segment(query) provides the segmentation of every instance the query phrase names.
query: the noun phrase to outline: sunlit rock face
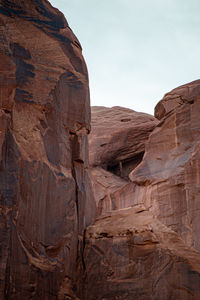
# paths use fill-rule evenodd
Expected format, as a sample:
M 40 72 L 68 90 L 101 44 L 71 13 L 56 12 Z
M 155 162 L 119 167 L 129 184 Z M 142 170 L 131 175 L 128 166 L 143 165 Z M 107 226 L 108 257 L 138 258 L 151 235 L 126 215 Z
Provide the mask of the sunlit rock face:
M 87 137 L 90 127 L 90 119 L 88 77 L 86 67 L 79 42 L 69 27 L 62 13 L 52 7 L 48 1 L 16 1 L 2 1 L 0 3 L 0 121 L 0 197 L 1 201 L 0 234 L 1 251 L 0 260 L 0 299 L 65 299 L 65 294 L 73 295 L 76 291 L 76 264 L 79 259 L 79 250 L 82 246 L 81 237 L 85 227 L 89 224 L 94 210 L 91 201 L 89 181 L 87 173 L 88 158 Z

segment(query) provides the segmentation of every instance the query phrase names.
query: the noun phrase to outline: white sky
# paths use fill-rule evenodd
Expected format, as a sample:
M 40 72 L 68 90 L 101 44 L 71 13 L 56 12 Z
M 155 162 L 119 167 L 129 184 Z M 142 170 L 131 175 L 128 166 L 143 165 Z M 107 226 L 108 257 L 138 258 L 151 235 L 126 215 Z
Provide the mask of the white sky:
M 114 106 L 118 105 L 153 114 L 155 105 L 163 96 L 167 92 L 180 85 L 200 78 L 199 74 L 200 68 L 200 0 L 49 0 L 53 5 L 63 12 L 70 26 L 80 41 L 83 48 L 83 54 L 88 67 L 90 81 L 91 105 Z

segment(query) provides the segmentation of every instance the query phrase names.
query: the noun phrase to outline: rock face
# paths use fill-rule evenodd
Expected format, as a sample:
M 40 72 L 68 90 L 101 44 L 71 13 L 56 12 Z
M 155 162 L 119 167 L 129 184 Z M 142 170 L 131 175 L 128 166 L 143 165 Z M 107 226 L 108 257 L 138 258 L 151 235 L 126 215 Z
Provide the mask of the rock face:
M 141 206 L 136 206 L 124 210 L 112 212 L 98 219 L 94 225 L 89 227 L 86 234 L 85 259 L 87 277 L 85 283 L 85 292 L 84 299 L 92 300 L 111 299 L 130 300 L 134 299 L 151 300 L 172 300 L 200 299 L 200 260 L 199 253 L 185 246 L 182 240 L 176 233 L 165 226 L 154 217 L 151 213 Z
M 199 232 L 200 190 L 200 132 L 199 112 L 200 108 L 200 81 L 196 81 L 178 88 L 167 94 L 156 106 L 155 115 L 160 121 L 149 115 L 118 107 L 111 108 L 97 107 L 92 108 L 92 132 L 89 139 L 90 148 L 89 157 L 87 135 L 90 130 L 89 90 L 87 70 L 81 51 L 81 46 L 69 27 L 63 15 L 45 0 L 8 1 L 0 0 L 0 168 L 0 299 L 25 300 L 29 299 L 38 300 L 97 300 L 200 300 L 200 236 Z
M 89 157 L 91 166 L 101 166 L 119 176 L 124 178 L 128 178 L 128 174 L 141 162 L 144 153 L 145 143 L 147 140 L 149 135 L 158 123 L 157 119 L 150 115 L 143 113 L 139 113 L 127 108 L 119 107 L 114 107 L 110 108 L 104 107 L 92 107 L 92 113 L 91 124 L 92 130 L 89 136 L 89 149 L 90 147 Z
M 129 182 L 127 182 L 129 174 L 142 160 L 146 143 L 150 134 L 158 123 L 159 123 L 157 119 L 150 115 L 133 111 L 133 110 L 121 107 L 114 107 L 110 108 L 104 107 L 91 107 L 91 132 L 89 136 L 89 160 L 92 167 L 90 171 L 90 175 L 96 206 L 96 214 L 100 216 L 103 212 L 129 207 L 135 204 L 135 199 L 133 196 L 135 186 Z
M 177 98 L 182 98 L 192 99 L 178 105 L 161 119 L 160 123 L 150 136 L 143 161 L 138 168 L 132 171 L 130 177 L 140 190 L 142 189 L 140 201 L 145 203 L 147 207 L 151 207 L 152 212 L 163 222 L 181 236 L 187 245 L 193 247 L 200 251 L 200 237 L 199 228 L 200 224 L 199 211 L 200 200 L 199 196 L 200 188 L 199 174 L 200 158 L 200 121 L 199 117 L 200 105 L 199 99 L 200 95 L 200 82 L 199 80 L 171 91 L 167 96 L 169 102 L 173 101 L 175 92 Z M 159 115 L 160 106 L 165 105 L 166 97 L 156 106 L 156 115 Z M 170 95 L 172 95 L 172 99 L 169 99 Z M 145 185 L 145 188 L 141 187 Z
M 89 178 L 87 172 L 88 157 L 87 134 L 90 129 L 89 95 L 87 69 L 81 53 L 81 46 L 69 27 L 62 13 L 52 7 L 49 2 L 45 0 L 8 1 L 0 0 L 0 62 L 1 66 L 0 81 L 0 196 L 1 203 L 0 232 L 1 253 L 0 258 L 0 299 L 67 299 L 65 295 L 73 296 L 76 290 L 76 265 L 81 258 L 79 254 L 82 246 L 82 233 L 91 220 L 95 211 L 90 190 Z M 88 193 L 86 198 L 86 189 Z
M 200 265 L 199 206 L 200 201 L 199 194 L 199 145 L 200 140 L 199 131 L 200 125 L 198 116 L 200 109 L 199 103 L 200 91 L 200 81 L 196 81 L 178 88 L 167 94 L 156 106 L 155 115 L 160 121 L 151 134 L 145 144 L 145 153 L 140 163 L 131 171 L 130 176 L 132 183 L 126 181 L 110 173 L 99 168 L 93 168 L 92 173 L 93 191 L 98 208 L 97 213 L 99 217 L 93 225 L 89 226 L 86 232 L 86 239 L 84 251 L 85 271 L 86 275 L 84 284 L 85 288 L 84 299 L 102 299 L 116 299 L 173 300 L 200 299 Z
M 92 185 L 92 189 L 95 201 L 96 207 L 96 215 L 98 216 L 106 212 L 118 209 L 125 208 L 135 205 L 135 200 L 133 197 L 135 190 L 135 185 L 99 167 L 94 168 L 90 169 L 90 178 Z
M 196 81 L 191 82 L 174 89 L 170 92 L 166 94 L 160 102 L 156 105 L 155 110 L 155 114 L 156 118 L 160 120 L 161 119 L 167 114 L 175 109 L 175 108 L 184 104 L 193 104 L 195 100 L 199 99 L 200 95 L 200 80 L 196 80 Z

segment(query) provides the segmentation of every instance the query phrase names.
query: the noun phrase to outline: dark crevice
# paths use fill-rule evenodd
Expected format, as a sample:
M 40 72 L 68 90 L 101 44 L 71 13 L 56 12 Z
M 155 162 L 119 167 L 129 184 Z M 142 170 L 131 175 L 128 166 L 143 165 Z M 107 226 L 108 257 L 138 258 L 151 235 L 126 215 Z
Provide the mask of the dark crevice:
M 69 139 L 71 142 L 71 168 L 72 174 L 75 184 L 75 200 L 76 206 L 77 220 L 78 232 L 79 230 L 80 225 L 79 222 L 79 206 L 78 195 L 79 189 L 77 181 L 76 174 L 75 163 L 77 158 L 76 157 L 76 152 L 78 148 L 79 150 L 78 139 L 78 138 L 75 132 L 69 131 Z M 77 254 L 79 251 L 79 241 L 77 244 Z
M 81 259 L 83 270 L 84 273 L 86 269 L 86 267 L 84 258 L 84 254 L 86 242 L 86 229 L 84 229 L 83 238 L 83 242 L 81 254 Z
M 108 171 L 124 179 L 129 180 L 129 176 L 130 172 L 136 168 L 141 162 L 143 158 L 144 154 L 144 152 L 142 152 L 130 158 L 123 160 L 122 160 L 117 163 L 116 162 L 113 164 L 111 163 L 106 166 L 107 171 Z
M 3 110 L 5 114 L 11 114 L 11 111 L 6 109 L 1 109 Z

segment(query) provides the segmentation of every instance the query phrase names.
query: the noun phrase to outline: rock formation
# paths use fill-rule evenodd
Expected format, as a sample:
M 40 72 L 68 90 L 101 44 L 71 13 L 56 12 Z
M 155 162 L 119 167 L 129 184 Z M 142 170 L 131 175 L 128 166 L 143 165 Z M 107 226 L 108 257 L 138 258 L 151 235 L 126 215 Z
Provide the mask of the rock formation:
M 134 169 L 141 161 L 144 153 L 145 145 L 149 135 L 158 123 L 157 119 L 150 115 L 143 113 L 139 113 L 127 108 L 119 107 L 114 107 L 110 108 L 104 107 L 91 107 L 92 115 L 91 122 L 92 130 L 89 136 L 89 149 L 90 147 L 89 157 L 91 166 L 101 166 L 119 176 L 127 179 L 130 171 Z
M 65 294 L 73 295 L 76 289 L 76 265 L 79 260 L 79 255 L 82 244 L 82 233 L 92 219 L 94 210 L 87 169 L 88 161 L 87 134 L 90 129 L 90 119 L 88 77 L 85 63 L 81 53 L 81 46 L 69 27 L 62 13 L 52 7 L 50 3 L 45 0 L 8 1 L 0 0 L 0 61 L 1 65 L 0 80 L 0 194 L 1 203 L 0 236 L 1 251 L 0 260 L 0 299 L 13 299 L 17 300 L 38 299 L 65 299 Z M 74 290 L 70 290 L 71 285 Z M 86 198 L 86 189 L 88 194 Z
M 200 181 L 199 177 L 200 155 L 199 149 L 200 145 L 200 122 L 199 118 L 200 104 L 199 100 L 200 94 L 200 81 L 195 81 L 186 85 L 180 87 L 165 95 L 161 102 L 156 106 L 155 115 L 161 116 L 160 108 L 165 106 L 165 113 L 160 121 L 160 123 L 150 136 L 146 149 L 145 155 L 143 160 L 139 167 L 132 171 L 130 178 L 139 187 L 146 185 L 141 194 L 141 202 L 144 202 L 159 219 L 181 236 L 187 245 L 200 251 L 200 237 L 199 228 L 200 224 L 199 213 L 199 201 Z M 167 104 L 168 101 L 174 105 L 172 111 Z M 178 102 L 177 103 L 177 99 L 182 99 Z
M 110 108 L 104 107 L 91 107 L 91 132 L 89 136 L 89 159 L 91 168 L 90 173 L 92 185 L 96 206 L 96 213 L 99 215 L 104 212 L 121 208 L 129 207 L 135 204 L 135 200 L 132 196 L 134 192 L 134 185 L 127 181 L 129 178 L 129 174 L 142 160 L 144 154 L 145 144 L 150 134 L 158 123 L 159 123 L 157 119 L 150 115 L 133 111 L 133 110 L 121 107 L 114 107 Z
M 200 295 L 200 260 L 199 253 L 185 245 L 179 235 L 165 226 L 142 205 L 138 205 L 133 208 L 124 209 L 108 213 L 97 220 L 94 225 L 89 227 L 86 234 L 86 244 L 84 254 L 86 268 L 85 293 L 83 299 L 93 300 L 108 299 L 133 300 L 131 299 L 146 300 L 186 300 L 199 299 Z
M 200 253 L 199 218 L 200 170 L 199 147 L 200 136 L 199 111 L 200 80 L 180 87 L 165 95 L 156 107 L 155 117 L 120 107 L 109 108 L 99 107 L 92 108 L 92 129 L 89 139 L 89 154 L 87 136 L 90 131 L 89 91 L 87 69 L 83 58 L 80 44 L 69 27 L 63 15 L 46 0 L 0 0 L 0 144 L 0 299 L 27 300 L 62 300 L 66 299 L 87 300 L 200 300 Z
M 200 269 L 199 252 L 200 248 L 199 223 L 199 130 L 200 126 L 198 116 L 199 108 L 200 81 L 196 81 L 178 88 L 165 95 L 155 108 L 155 115 L 160 121 L 149 136 L 142 142 L 145 147 L 145 153 L 139 164 L 134 167 L 129 176 L 132 182 L 128 182 L 121 178 L 109 172 L 114 170 L 103 171 L 99 166 L 91 170 L 94 195 L 96 201 L 98 218 L 94 224 L 87 228 L 84 255 L 86 270 L 85 290 L 84 299 L 94 299 L 94 292 L 97 299 L 116 299 L 173 300 L 200 299 Z M 96 129 L 98 122 L 98 117 L 94 127 L 99 134 L 91 134 L 90 139 L 94 137 L 101 141 L 101 125 Z M 102 134 L 104 140 L 110 140 L 110 135 L 103 129 Z M 112 125 L 113 121 L 110 121 L 109 132 L 113 130 Z M 106 152 L 101 156 L 106 158 L 111 154 Z M 91 148 L 92 153 L 101 153 Z M 114 148 L 117 154 L 118 149 L 116 145 Z M 103 159 L 100 166 L 104 166 Z M 137 139 L 131 143 L 137 143 Z

